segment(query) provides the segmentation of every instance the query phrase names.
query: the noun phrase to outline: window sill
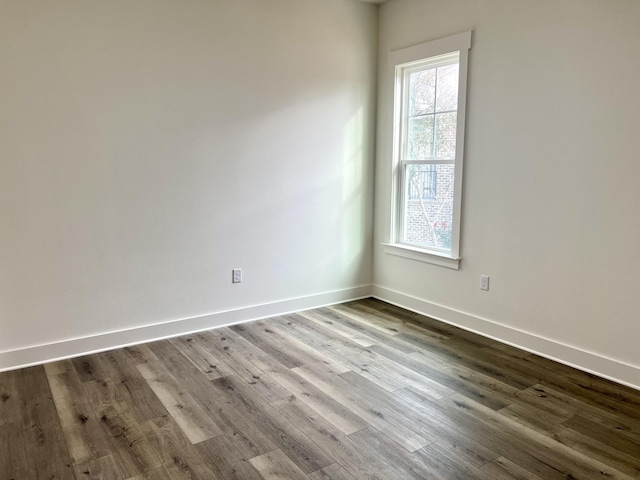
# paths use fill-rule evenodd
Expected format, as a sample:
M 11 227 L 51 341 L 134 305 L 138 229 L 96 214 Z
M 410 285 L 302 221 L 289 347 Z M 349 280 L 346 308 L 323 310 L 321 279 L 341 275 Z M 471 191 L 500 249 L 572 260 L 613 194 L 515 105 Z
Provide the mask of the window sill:
M 422 262 L 441 266 L 457 270 L 459 269 L 460 262 L 461 258 L 453 258 L 444 254 L 398 244 L 382 243 L 385 253 Z

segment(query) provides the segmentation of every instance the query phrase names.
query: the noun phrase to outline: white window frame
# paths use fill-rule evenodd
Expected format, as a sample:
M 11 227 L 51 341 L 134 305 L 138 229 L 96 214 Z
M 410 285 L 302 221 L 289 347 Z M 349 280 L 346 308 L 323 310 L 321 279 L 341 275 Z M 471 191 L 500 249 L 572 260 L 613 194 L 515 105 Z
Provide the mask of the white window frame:
M 460 259 L 460 233 L 465 129 L 468 59 L 468 52 L 471 47 L 471 31 L 402 49 L 390 52 L 390 68 L 393 80 L 393 123 L 390 129 L 394 133 L 389 156 L 391 160 L 391 218 L 388 242 L 383 243 L 386 253 L 459 270 Z M 454 166 L 454 188 L 451 251 L 423 248 L 399 242 L 402 225 L 403 181 L 400 134 L 402 121 L 403 92 L 406 87 L 403 83 L 403 73 L 411 68 L 412 64 L 419 64 L 432 58 L 457 52 L 459 52 L 459 74 L 456 143 Z

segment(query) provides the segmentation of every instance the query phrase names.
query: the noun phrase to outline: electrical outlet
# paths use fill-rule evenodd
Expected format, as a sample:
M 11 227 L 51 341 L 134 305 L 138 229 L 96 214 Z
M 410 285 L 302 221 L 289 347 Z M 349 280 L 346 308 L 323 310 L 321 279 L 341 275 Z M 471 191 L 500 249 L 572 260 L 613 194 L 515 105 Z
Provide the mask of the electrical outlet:
M 490 277 L 487 275 L 481 275 L 480 278 L 480 289 L 486 291 L 490 290 L 489 289 L 489 283 Z
M 242 281 L 242 270 L 240 269 L 233 269 L 232 272 L 232 283 L 241 283 Z

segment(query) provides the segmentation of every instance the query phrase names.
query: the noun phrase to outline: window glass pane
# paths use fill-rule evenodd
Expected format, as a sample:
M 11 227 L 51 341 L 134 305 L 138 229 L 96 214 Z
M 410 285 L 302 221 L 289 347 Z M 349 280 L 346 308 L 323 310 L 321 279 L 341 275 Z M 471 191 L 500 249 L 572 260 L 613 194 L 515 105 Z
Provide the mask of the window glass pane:
M 437 186 L 437 174 L 435 165 L 411 165 L 407 167 L 407 193 L 410 200 L 418 199 L 431 200 L 436 198 Z
M 437 68 L 437 84 L 436 111 L 439 112 L 457 110 L 458 96 L 459 64 L 455 64 Z
M 434 118 L 433 114 L 422 117 L 409 118 L 408 125 L 407 154 L 407 159 L 423 159 L 433 157 Z
M 448 164 L 431 165 L 421 164 L 419 165 L 406 165 L 405 170 L 404 208 L 403 219 L 403 235 L 402 242 L 422 247 L 447 251 L 451 250 L 453 215 L 454 181 L 454 165 Z M 433 182 L 426 186 L 427 190 L 434 187 L 434 192 L 429 192 L 429 196 L 425 196 L 425 182 Z
M 435 146 L 436 150 L 435 156 L 439 159 L 455 159 L 457 115 L 456 111 L 451 113 L 439 114 L 435 114 L 436 144 Z
M 434 113 L 435 101 L 435 90 L 436 68 L 411 73 L 409 77 L 409 115 L 412 116 Z

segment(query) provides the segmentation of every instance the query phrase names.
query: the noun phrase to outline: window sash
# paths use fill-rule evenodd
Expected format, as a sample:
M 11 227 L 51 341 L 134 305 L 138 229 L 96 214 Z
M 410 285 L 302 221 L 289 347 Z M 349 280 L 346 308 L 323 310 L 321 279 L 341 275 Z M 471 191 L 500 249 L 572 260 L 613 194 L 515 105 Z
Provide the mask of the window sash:
M 432 150 L 436 150 L 436 117 L 452 113 L 456 113 L 456 119 L 457 121 L 458 107 L 454 110 L 446 110 L 438 111 L 437 107 L 438 91 L 437 76 L 436 79 L 434 97 L 434 111 L 430 113 L 415 115 L 411 115 L 410 96 L 410 82 L 411 74 L 456 64 L 460 64 L 461 51 L 455 51 L 428 59 L 401 65 L 396 67 L 396 77 L 400 80 L 399 85 L 401 85 L 400 98 L 400 147 L 399 158 L 406 161 L 410 157 L 408 153 L 409 143 L 409 123 L 411 119 L 432 117 L 434 118 L 433 127 L 434 132 Z M 418 160 L 442 160 L 446 159 L 436 156 L 426 156 Z M 458 78 L 458 97 L 459 93 L 460 83 Z M 457 75 L 460 76 L 460 70 Z
M 451 254 L 450 249 L 437 246 L 438 240 L 434 229 L 430 223 L 436 219 L 427 217 L 426 209 L 423 211 L 426 234 L 432 240 L 419 243 L 409 241 L 410 234 L 409 230 L 410 226 L 405 223 L 410 213 L 408 202 L 425 201 L 422 197 L 422 192 L 418 192 L 418 197 L 412 200 L 408 176 L 408 165 L 448 165 L 455 164 L 455 159 L 439 157 L 435 155 L 429 155 L 419 159 L 414 158 L 409 154 L 410 134 L 410 123 L 411 119 L 433 117 L 432 131 L 425 134 L 432 136 L 426 141 L 431 143 L 430 148 L 432 154 L 438 154 L 437 137 L 438 126 L 436 121 L 439 115 L 450 113 L 456 113 L 456 127 L 457 125 L 457 104 L 455 110 L 438 111 L 438 89 L 439 85 L 437 68 L 452 65 L 459 65 L 460 52 L 456 51 L 445 55 L 423 61 L 409 67 L 403 66 L 397 70 L 402 90 L 400 96 L 401 100 L 399 133 L 400 139 L 399 164 L 400 172 L 398 176 L 400 195 L 398 203 L 398 236 L 396 240 L 399 244 L 426 249 L 443 254 Z M 434 70 L 433 97 L 433 112 L 420 115 L 412 115 L 411 92 L 411 75 L 420 72 Z M 447 223 L 453 224 L 454 219 L 447 216 Z M 459 77 L 457 82 L 459 90 Z
M 454 165 L 456 161 L 452 160 L 439 161 L 437 160 L 409 160 L 407 161 L 400 161 L 399 166 L 400 172 L 398 176 L 400 181 L 399 194 L 398 231 L 398 237 L 395 241 L 399 244 L 421 249 L 425 249 L 443 254 L 450 254 L 451 250 L 434 246 L 427 246 L 423 244 L 415 243 L 406 240 L 405 212 L 407 212 L 406 200 L 412 200 L 407 189 L 407 167 L 413 165 Z M 420 200 L 419 197 L 413 200 Z M 452 217 L 452 222 L 455 220 Z

